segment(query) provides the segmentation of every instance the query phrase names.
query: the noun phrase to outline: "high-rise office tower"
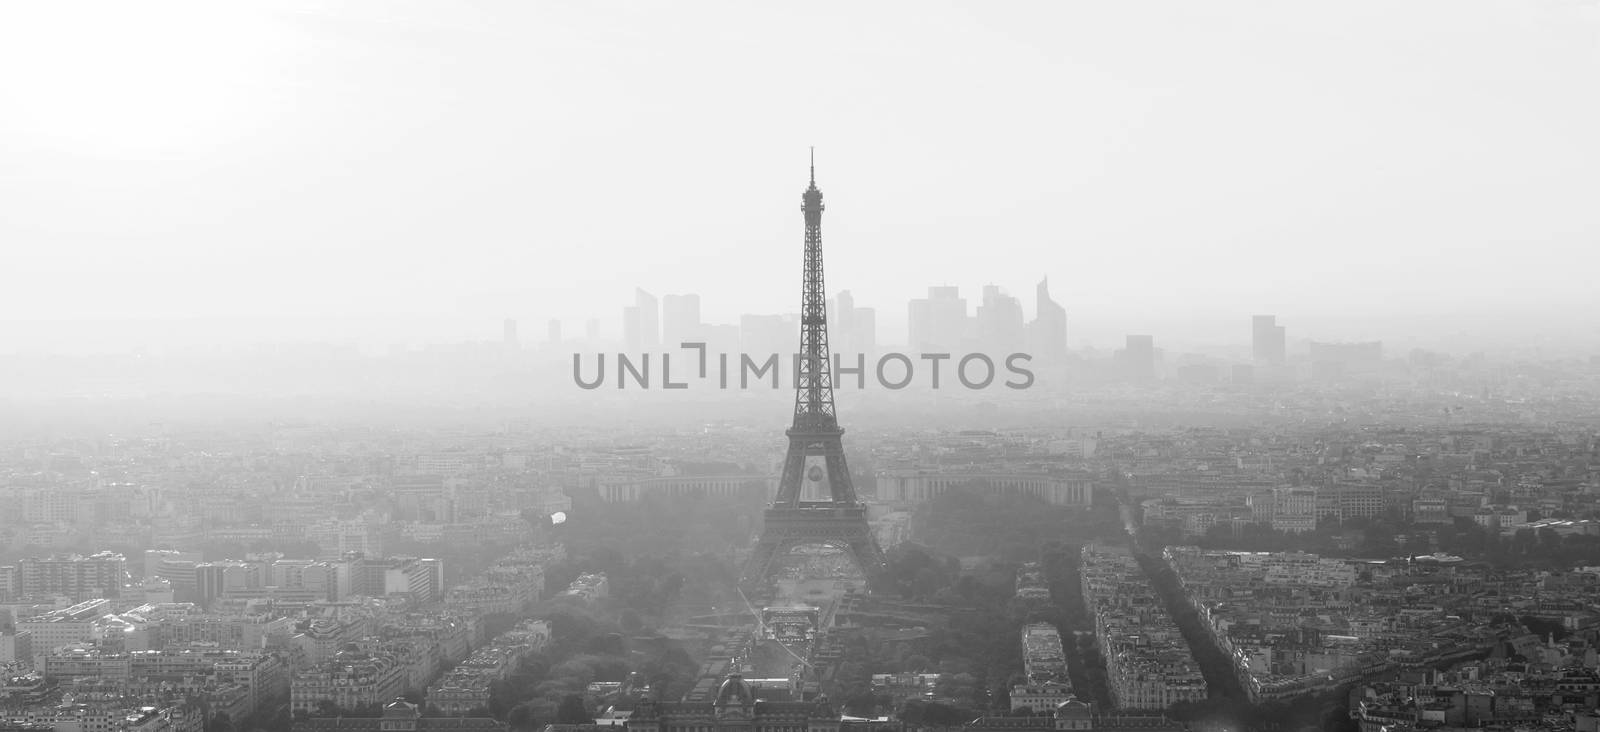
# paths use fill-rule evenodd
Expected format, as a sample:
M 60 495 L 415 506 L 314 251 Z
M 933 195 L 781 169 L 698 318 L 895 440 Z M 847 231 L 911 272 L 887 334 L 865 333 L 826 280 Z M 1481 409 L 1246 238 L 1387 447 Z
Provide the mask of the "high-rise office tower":
M 1252 317 L 1252 343 L 1254 361 L 1273 364 L 1282 363 L 1286 360 L 1286 327 L 1276 324 L 1274 315 L 1257 315 Z
M 516 320 L 508 318 L 503 321 L 503 344 L 509 349 L 514 349 L 519 346 L 518 325 Z
M 643 337 L 641 333 L 641 326 L 638 307 L 634 305 L 630 305 L 623 308 L 622 324 L 623 328 L 623 342 L 626 350 L 632 352 L 642 351 L 643 347 Z
M 549 343 L 554 344 L 560 343 L 562 339 L 562 325 L 560 320 L 556 319 L 552 319 L 548 321 L 547 330 L 547 339 Z
M 924 352 L 953 352 L 962 348 L 971 333 L 966 300 L 960 297 L 959 288 L 952 286 L 935 286 L 929 288 L 927 298 L 910 300 L 908 308 L 909 347 Z
M 1035 358 L 1050 360 L 1059 360 L 1067 354 L 1067 321 L 1065 308 L 1053 300 L 1048 289 L 1048 278 L 1044 278 L 1036 287 L 1036 317 L 1029 325 L 1029 347 Z
M 986 285 L 983 289 L 982 303 L 977 308 L 976 325 L 980 347 L 983 351 L 993 354 L 1005 354 L 1020 351 L 1025 343 L 1024 315 L 1020 301 L 1006 293 L 996 285 Z
M 703 341 L 707 343 L 708 353 L 732 353 L 740 349 L 741 337 L 741 326 L 736 324 L 722 324 L 718 325 L 702 324 L 701 331 Z
M 907 325 L 908 329 L 907 346 L 913 351 L 926 350 L 926 345 L 930 339 L 933 327 L 932 318 L 932 306 L 928 299 L 916 298 L 908 301 L 908 316 Z
M 873 353 L 877 351 L 876 332 L 876 309 L 868 307 L 854 308 L 852 319 L 851 344 L 857 352 L 866 353 Z
M 587 319 L 585 326 L 585 338 L 590 341 L 599 340 L 601 327 L 599 319 Z
M 672 295 L 662 297 L 663 328 L 662 344 L 669 348 L 676 348 L 681 342 L 703 341 L 699 294 Z
M 767 354 L 778 353 L 781 360 L 787 360 L 794 352 L 793 335 L 794 329 L 792 319 L 781 315 L 747 315 L 741 316 L 739 329 L 740 348 L 754 359 L 763 360 Z
M 1127 335 L 1124 348 L 1120 353 L 1123 374 L 1131 381 L 1140 382 L 1147 382 L 1155 380 L 1156 352 L 1151 335 Z
M 847 289 L 840 292 L 835 300 L 830 302 L 828 311 L 834 335 L 833 340 L 836 353 L 852 354 L 873 352 L 876 346 L 876 312 L 874 308 L 859 308 L 854 305 L 853 295 Z
M 832 337 L 831 344 L 836 351 L 842 351 L 849 348 L 849 335 L 854 308 L 853 295 L 848 291 L 841 291 L 836 298 L 829 299 L 826 304 L 826 311 L 831 325 Z
M 658 298 L 640 288 L 636 288 L 635 301 L 637 324 L 636 328 L 640 338 L 640 348 L 655 348 L 661 344 L 660 333 L 660 311 Z
M 640 288 L 636 288 L 634 304 L 624 308 L 623 319 L 623 339 L 626 350 L 636 352 L 658 347 L 661 343 L 659 303 L 656 297 Z

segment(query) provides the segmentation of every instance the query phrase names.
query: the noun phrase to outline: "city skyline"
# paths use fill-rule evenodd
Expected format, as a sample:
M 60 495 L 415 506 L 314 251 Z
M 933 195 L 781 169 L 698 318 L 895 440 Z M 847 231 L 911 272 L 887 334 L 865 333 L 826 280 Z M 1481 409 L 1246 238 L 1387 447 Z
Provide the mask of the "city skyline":
M 468 315 L 447 313 L 306 317 L 205 317 L 158 319 L 34 320 L 0 319 L 0 355 L 84 355 L 138 352 L 184 352 L 300 344 L 340 344 L 372 351 L 508 340 L 507 322 L 521 329 L 516 341 L 530 347 L 548 343 L 629 343 L 627 317 L 620 305 L 560 318 L 534 313 Z M 1457 354 L 1526 355 L 1586 358 L 1600 351 L 1600 324 L 1556 328 L 1550 311 L 1440 312 L 1429 315 L 1376 314 L 1364 319 L 1299 314 L 1292 308 L 1274 310 L 1278 323 L 1295 322 L 1288 341 L 1303 351 L 1305 342 L 1383 342 L 1406 349 L 1419 348 Z M 1266 308 L 1167 316 L 1077 308 L 1054 287 L 1050 297 L 1068 324 L 1067 348 L 1075 351 L 1118 349 L 1127 334 L 1148 333 L 1169 345 L 1200 349 L 1250 347 L 1256 337 L 1251 320 Z M 918 295 L 896 304 L 865 298 L 859 288 L 841 287 L 829 295 L 830 308 L 845 294 L 857 310 L 869 315 L 874 344 L 913 347 L 909 312 L 932 291 L 955 292 L 968 301 L 967 318 L 977 320 L 985 291 L 995 290 L 1020 305 L 1030 325 L 1037 317 L 1037 298 L 1020 294 L 1055 279 L 1046 275 L 1024 286 L 932 284 Z M 665 306 L 669 298 L 686 298 L 678 317 L 693 311 L 702 326 L 736 330 L 751 320 L 796 318 L 796 308 L 759 312 L 742 311 L 696 292 L 674 290 L 655 293 L 636 285 L 632 297 L 653 296 L 657 301 L 657 348 L 668 345 Z
M 1406 319 L 1400 330 L 1508 313 L 1535 334 L 1596 343 L 1586 271 L 1597 231 L 1594 216 L 1600 101 L 1579 91 L 1600 73 L 1589 44 L 1599 19 L 1592 3 L 1344 3 L 1340 13 L 1222 3 L 1151 15 L 1115 5 L 1041 5 L 1033 12 L 917 6 L 908 30 L 903 5 L 852 13 L 849 25 L 794 10 L 702 6 L 621 13 L 576 4 L 448 6 L 356 2 L 284 11 L 266 3 L 118 8 L 84 16 L 47 5 L 15 9 L 0 44 L 5 62 L 50 70 L 5 82 L 20 114 L 0 115 L 10 215 L 0 225 L 21 276 L 0 291 L 0 318 L 11 321 L 400 317 L 580 319 L 604 312 L 633 290 L 700 292 L 708 320 L 792 308 L 782 273 L 795 260 L 784 221 L 793 170 L 815 144 L 836 202 L 830 218 L 835 246 L 850 253 L 832 279 L 882 310 L 956 274 L 965 288 L 994 281 L 1021 293 L 1045 271 L 1074 319 L 1174 320 L 1253 311 L 1369 329 Z M 796 106 L 792 91 L 815 78 L 817 98 Z M 1172 331 L 1132 321 L 1113 333 Z M 1406 332 L 1335 337 L 1394 339 Z
M 603 307 L 562 317 L 531 311 L 339 314 L 319 316 L 202 316 L 175 318 L 0 319 L 0 354 L 82 354 L 126 352 L 143 348 L 188 350 L 205 345 L 241 346 L 280 343 L 350 343 L 379 350 L 393 345 L 422 346 L 499 339 L 504 319 L 522 323 L 522 343 L 548 341 L 547 325 L 560 321 L 564 340 L 593 339 L 589 325 L 598 323 L 600 339 L 626 341 L 620 318 L 606 315 L 612 308 Z M 1581 317 L 1581 308 L 1543 308 L 1476 310 L 1443 310 L 1421 313 L 1309 314 L 1292 306 L 1273 310 L 1281 320 L 1291 319 L 1333 341 L 1381 340 L 1452 352 L 1516 353 L 1533 351 L 1578 358 L 1600 352 L 1600 324 L 1563 320 Z M 1083 306 L 1058 296 L 1071 324 L 1070 348 L 1115 348 L 1127 332 L 1155 332 L 1174 342 L 1191 346 L 1248 345 L 1252 337 L 1248 322 L 1241 331 L 1236 322 L 1268 309 L 1263 307 L 1161 314 L 1120 310 L 1113 305 Z M 908 301 L 863 305 L 874 312 L 879 342 L 909 344 Z M 687 291 L 712 307 L 702 309 L 702 322 L 736 325 L 742 316 L 794 315 L 793 308 L 758 312 L 744 311 L 700 294 Z M 1023 282 L 1019 287 L 999 286 L 1031 310 L 1032 301 L 1017 294 L 1034 286 Z M 972 295 L 991 284 L 940 284 L 927 287 L 954 287 Z M 860 299 L 861 288 L 840 288 L 834 293 L 848 292 Z

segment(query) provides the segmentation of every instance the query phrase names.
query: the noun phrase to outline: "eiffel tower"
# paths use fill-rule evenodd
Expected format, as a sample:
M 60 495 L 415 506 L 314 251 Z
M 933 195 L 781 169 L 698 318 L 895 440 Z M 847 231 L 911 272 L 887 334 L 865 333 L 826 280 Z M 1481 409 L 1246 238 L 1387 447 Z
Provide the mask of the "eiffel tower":
M 765 511 L 761 537 L 743 572 L 742 583 L 755 591 L 770 587 L 779 559 L 801 545 L 831 545 L 847 552 L 872 586 L 885 560 L 868 524 L 865 506 L 858 501 L 844 454 L 833 394 L 833 373 L 828 340 L 820 226 L 823 209 L 822 193 L 816 186 L 813 150 L 810 185 L 802 195 L 805 231 L 800 344 L 796 365 L 796 396 L 792 427 L 786 432 L 790 442 L 777 492 L 771 505 Z M 825 487 L 829 500 L 802 500 L 802 493 L 821 494 Z

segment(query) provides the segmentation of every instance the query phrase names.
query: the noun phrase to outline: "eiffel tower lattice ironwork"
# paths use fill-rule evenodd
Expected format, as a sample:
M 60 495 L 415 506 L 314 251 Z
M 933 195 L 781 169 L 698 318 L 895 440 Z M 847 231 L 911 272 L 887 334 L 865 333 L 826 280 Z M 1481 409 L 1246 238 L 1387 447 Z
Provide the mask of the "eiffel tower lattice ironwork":
M 744 569 L 743 582 L 754 589 L 769 586 L 780 559 L 799 546 L 825 544 L 847 551 L 872 586 L 883 566 L 884 556 L 867 521 L 865 506 L 858 500 L 846 462 L 834 400 L 833 375 L 828 338 L 821 241 L 822 192 L 816 187 L 813 157 L 810 184 L 802 196 L 805 230 L 800 346 L 796 361 L 796 398 L 787 454 L 775 498 L 766 511 L 759 541 Z M 807 483 L 822 484 L 825 480 L 828 500 L 801 500 Z M 811 492 L 820 492 L 820 484 Z

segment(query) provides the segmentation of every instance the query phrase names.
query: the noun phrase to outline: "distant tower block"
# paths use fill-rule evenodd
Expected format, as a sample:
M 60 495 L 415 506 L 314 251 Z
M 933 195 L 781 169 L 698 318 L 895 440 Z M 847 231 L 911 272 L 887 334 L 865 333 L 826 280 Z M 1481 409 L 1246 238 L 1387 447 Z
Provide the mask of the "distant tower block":
M 1286 331 L 1284 326 L 1276 324 L 1276 315 L 1257 315 L 1252 317 L 1252 355 L 1256 362 L 1266 364 L 1282 364 L 1286 359 Z
M 760 589 L 770 585 L 781 558 L 797 547 L 812 544 L 831 545 L 847 551 L 866 577 L 870 587 L 877 585 L 885 559 L 867 521 L 865 506 L 858 501 L 844 454 L 834 400 L 826 312 L 820 222 L 824 207 L 820 190 L 816 187 L 813 163 L 810 186 L 802 194 L 805 229 L 799 363 L 792 427 L 788 430 L 789 444 L 777 493 L 771 506 L 766 510 L 760 540 L 744 569 L 742 581 L 750 589 Z M 824 496 L 826 500 L 805 500 L 806 496 Z

